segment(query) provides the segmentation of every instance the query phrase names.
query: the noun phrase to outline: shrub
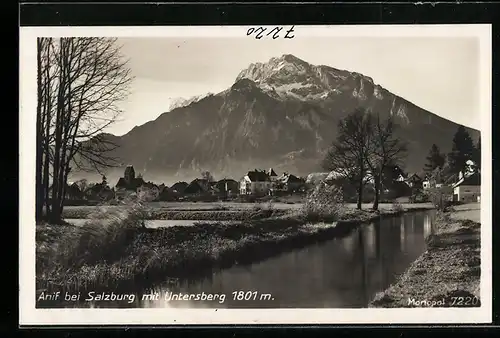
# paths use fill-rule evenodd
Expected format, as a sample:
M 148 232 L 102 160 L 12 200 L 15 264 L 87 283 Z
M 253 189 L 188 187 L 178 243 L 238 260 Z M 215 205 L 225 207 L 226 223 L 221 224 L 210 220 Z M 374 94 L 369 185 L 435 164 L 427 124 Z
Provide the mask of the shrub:
M 395 200 L 392 203 L 392 210 L 394 210 L 394 211 L 399 213 L 404 211 L 405 210 L 403 206 L 399 201 Z
M 255 203 L 252 207 L 252 211 L 254 212 L 258 212 L 262 210 L 263 210 L 262 204 L 260 203 Z
M 329 185 L 325 183 L 320 183 L 311 191 L 308 194 L 302 210 L 307 219 L 316 221 L 327 220 L 337 220 L 343 205 L 343 198 L 342 189 L 334 185 Z
M 434 188 L 428 189 L 426 193 L 430 202 L 440 211 L 444 211 L 450 204 L 451 206 L 452 201 L 450 201 L 450 196 L 452 196 L 452 191 L 450 187 L 443 186 L 443 187 L 438 188 Z
M 424 203 L 429 202 L 429 196 L 426 194 L 420 192 L 410 196 L 409 201 L 411 203 Z
M 266 210 L 272 212 L 274 209 L 274 204 L 273 200 L 269 200 L 266 206 Z
M 95 211 L 88 215 L 89 219 L 83 226 L 78 227 L 78 235 L 70 238 L 61 237 L 53 247 L 51 251 L 51 258 L 54 264 L 76 268 L 80 267 L 86 264 L 93 264 L 103 261 L 112 261 L 120 259 L 129 242 L 133 237 L 131 231 L 146 227 L 146 221 L 151 211 L 141 199 L 130 198 L 121 202 L 125 207 L 102 206 L 97 207 Z

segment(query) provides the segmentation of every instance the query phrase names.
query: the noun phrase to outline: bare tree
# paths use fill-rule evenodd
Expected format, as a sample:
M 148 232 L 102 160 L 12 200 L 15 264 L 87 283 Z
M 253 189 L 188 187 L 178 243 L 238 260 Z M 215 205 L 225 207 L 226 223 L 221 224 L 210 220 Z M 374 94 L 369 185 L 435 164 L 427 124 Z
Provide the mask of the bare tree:
M 36 194 L 36 219 L 38 220 L 42 217 L 43 209 L 43 199 L 44 193 L 42 177 L 43 155 L 43 145 L 42 141 L 43 137 L 42 133 L 43 127 L 42 120 L 42 116 L 43 103 L 41 99 L 43 96 L 42 75 L 43 71 L 42 66 L 42 56 L 43 40 L 38 38 L 37 43 L 37 98 L 38 96 L 37 104 L 36 127 L 36 147 L 37 145 L 36 154 Z
M 47 214 L 52 221 L 60 221 L 64 200 L 66 183 L 73 166 L 82 170 L 97 170 L 114 165 L 114 160 L 108 153 L 117 147 L 102 132 L 114 122 L 121 112 L 117 103 L 126 98 L 132 78 L 126 61 L 122 56 L 114 38 L 40 38 L 38 44 L 39 65 L 37 131 L 38 150 L 42 153 L 36 157 L 39 164 L 37 176 L 43 182 L 37 190 L 39 194 L 38 202 L 43 201 Z M 49 204 L 48 195 L 43 193 L 48 188 L 49 174 L 52 179 L 52 196 Z
M 370 138 L 372 125 L 371 120 L 371 115 L 366 113 L 365 109 L 359 108 L 338 123 L 338 137 L 332 144 L 323 161 L 323 167 L 329 171 L 335 170 L 339 174 L 357 187 L 357 208 L 362 209 L 363 192 L 367 172 L 366 161 L 370 145 Z
M 388 119 L 382 120 L 379 114 L 375 114 L 374 118 L 370 118 L 370 122 L 373 124 L 369 136 L 369 150 L 365 159 L 367 167 L 370 169 L 375 183 L 375 197 L 373 205 L 373 210 L 378 210 L 381 186 L 383 176 L 388 165 L 398 164 L 406 155 L 407 147 L 407 143 L 396 137 L 395 132 L 398 126 L 395 122 L 393 115 L 389 115 Z
M 54 139 L 53 134 L 54 119 L 53 108 L 55 105 L 55 91 L 56 81 L 59 71 L 56 62 L 56 54 L 54 51 L 54 41 L 50 38 L 38 38 L 37 43 L 37 110 L 36 143 L 37 147 L 36 158 L 36 219 L 40 220 L 45 206 L 45 213 L 50 215 L 50 205 L 49 201 L 50 193 L 49 188 L 51 174 L 51 165 L 53 158 L 53 149 L 51 145 Z

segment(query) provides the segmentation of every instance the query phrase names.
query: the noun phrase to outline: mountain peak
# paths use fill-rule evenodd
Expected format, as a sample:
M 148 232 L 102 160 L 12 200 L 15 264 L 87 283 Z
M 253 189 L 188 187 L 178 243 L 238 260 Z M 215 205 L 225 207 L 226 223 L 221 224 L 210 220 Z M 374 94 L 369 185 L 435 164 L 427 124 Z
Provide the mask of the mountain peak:
M 265 63 L 259 62 L 250 64 L 247 68 L 241 71 L 236 78 L 236 83 L 242 79 L 248 79 L 254 82 L 258 87 L 271 96 L 283 99 L 293 99 L 302 101 L 319 100 L 323 100 L 329 98 L 333 98 L 347 90 L 351 90 L 352 96 L 365 100 L 369 99 L 373 96 L 380 101 L 383 97 L 384 89 L 378 85 L 374 83 L 373 79 L 360 73 L 342 70 L 322 65 L 313 65 L 291 54 L 284 54 L 278 57 L 273 57 Z
M 246 78 L 258 83 L 268 82 L 269 79 L 273 78 L 282 77 L 287 74 L 291 74 L 304 73 L 310 69 L 310 65 L 306 62 L 290 54 L 284 54 L 279 57 L 273 57 L 264 63 L 260 62 L 250 64 L 246 69 L 242 70 L 236 78 L 236 82 L 242 78 Z
M 291 54 L 284 54 L 277 59 L 285 61 L 288 62 L 290 62 L 295 63 L 293 62 L 300 63 L 306 63 L 307 65 L 307 62 Z

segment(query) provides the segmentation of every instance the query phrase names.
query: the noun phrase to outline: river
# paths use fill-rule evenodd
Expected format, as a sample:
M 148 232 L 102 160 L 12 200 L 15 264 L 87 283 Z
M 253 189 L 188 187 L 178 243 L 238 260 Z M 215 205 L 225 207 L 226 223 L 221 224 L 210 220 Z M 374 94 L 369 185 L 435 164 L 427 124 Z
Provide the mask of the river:
M 372 300 L 376 293 L 385 290 L 417 258 L 427 249 L 425 240 L 433 231 L 432 221 L 436 211 L 430 210 L 409 213 L 360 226 L 344 237 L 337 238 L 279 255 L 264 261 L 244 266 L 237 265 L 227 269 L 212 271 L 211 275 L 202 279 L 187 281 L 166 282 L 150 290 L 143 290 L 128 302 L 85 302 L 76 306 L 162 308 L 166 307 L 201 308 L 363 308 Z M 167 300 L 171 293 L 180 294 L 191 300 Z M 158 295 L 158 299 L 152 300 L 142 299 L 143 294 Z M 209 295 L 217 298 L 212 300 L 204 299 Z M 196 299 L 198 293 L 201 300 Z

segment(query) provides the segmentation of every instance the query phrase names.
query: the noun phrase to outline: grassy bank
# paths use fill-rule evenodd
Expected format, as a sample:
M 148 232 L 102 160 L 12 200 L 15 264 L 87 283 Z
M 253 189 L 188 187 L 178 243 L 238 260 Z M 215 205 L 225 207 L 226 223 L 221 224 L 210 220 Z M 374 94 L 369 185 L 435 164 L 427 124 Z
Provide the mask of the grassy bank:
M 150 204 L 146 203 L 149 209 L 148 214 L 144 216 L 149 219 L 178 220 L 242 220 L 252 214 L 260 211 L 262 216 L 269 217 L 283 215 L 293 210 L 301 210 L 304 204 L 293 204 L 259 203 L 194 203 L 172 202 L 159 204 L 155 202 Z M 88 219 L 98 208 L 107 209 L 113 211 L 128 208 L 125 206 L 109 206 L 78 206 L 66 207 L 63 212 L 63 218 L 68 219 Z M 403 210 L 412 211 L 431 209 L 432 205 L 428 203 L 404 203 L 400 205 Z M 378 208 L 383 211 L 395 209 L 393 203 L 381 203 Z M 353 209 L 357 206 L 354 204 L 346 204 L 343 206 Z M 370 209 L 373 204 L 363 204 L 363 209 Z M 265 213 L 273 209 L 273 215 Z
M 199 209 L 187 210 L 180 210 L 161 208 L 152 208 L 144 215 L 144 219 L 151 220 L 194 220 L 227 221 L 239 221 L 266 218 L 280 216 L 286 214 L 289 210 L 275 209 L 266 205 L 259 205 L 257 204 L 253 207 L 240 210 L 235 209 L 229 210 L 215 207 L 208 210 Z M 67 219 L 84 219 L 91 218 L 97 207 L 90 208 L 86 207 L 84 208 L 76 208 L 65 210 L 62 216 Z M 107 206 L 102 208 L 106 208 L 110 210 L 118 210 L 120 207 Z
M 396 282 L 383 292 L 376 295 L 374 300 L 370 303 L 370 307 L 405 307 L 428 306 L 440 307 L 463 306 L 480 306 L 479 294 L 480 276 L 480 223 L 469 220 L 452 218 L 453 212 L 439 215 L 435 223 L 435 233 L 429 238 L 427 251 L 418 258 Z
M 331 214 L 306 213 L 302 211 L 289 211 L 285 213 L 272 214 L 266 218 L 244 219 L 240 224 L 197 224 L 193 226 L 150 229 L 140 227 L 140 220 L 132 213 L 121 215 L 104 226 L 98 215 L 85 226 L 57 225 L 37 225 L 36 236 L 36 252 L 37 289 L 102 289 L 127 287 L 167 278 L 183 278 L 200 276 L 210 271 L 214 267 L 224 268 L 237 264 L 250 263 L 267 258 L 282 252 L 302 247 L 309 244 L 346 234 L 359 224 L 402 213 L 404 209 L 384 209 L 377 211 L 342 208 Z

